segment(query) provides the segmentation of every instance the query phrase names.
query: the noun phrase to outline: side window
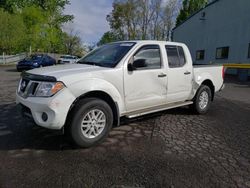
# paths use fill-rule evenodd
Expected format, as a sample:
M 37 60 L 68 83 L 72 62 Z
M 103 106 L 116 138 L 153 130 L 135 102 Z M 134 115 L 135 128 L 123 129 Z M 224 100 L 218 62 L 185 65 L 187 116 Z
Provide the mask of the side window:
M 43 62 L 47 62 L 47 60 L 46 56 L 42 56 L 42 58 Z
M 138 50 L 136 54 L 134 56 L 134 60 L 133 65 L 136 70 L 154 69 L 160 69 L 161 67 L 161 58 L 160 49 L 158 45 L 146 45 L 148 46 L 144 46 Z
M 186 61 L 184 52 L 183 48 L 179 46 L 168 45 L 164 47 L 166 47 L 166 49 L 168 60 L 169 67 L 172 68 L 181 67 L 185 65 Z
M 178 48 L 180 63 L 180 67 L 184 66 L 186 63 L 186 61 L 184 51 L 182 47 L 180 46 L 176 47 Z

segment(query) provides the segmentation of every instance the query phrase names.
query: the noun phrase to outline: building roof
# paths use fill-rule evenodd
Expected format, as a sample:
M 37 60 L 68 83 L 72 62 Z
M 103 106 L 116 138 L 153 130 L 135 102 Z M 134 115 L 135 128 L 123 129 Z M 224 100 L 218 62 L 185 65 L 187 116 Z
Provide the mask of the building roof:
M 194 13 L 182 22 L 178 25 L 173 28 L 173 30 L 174 30 L 183 24 L 194 16 L 208 7 L 219 1 L 220 0 L 215 0 L 209 3 L 204 7 Z

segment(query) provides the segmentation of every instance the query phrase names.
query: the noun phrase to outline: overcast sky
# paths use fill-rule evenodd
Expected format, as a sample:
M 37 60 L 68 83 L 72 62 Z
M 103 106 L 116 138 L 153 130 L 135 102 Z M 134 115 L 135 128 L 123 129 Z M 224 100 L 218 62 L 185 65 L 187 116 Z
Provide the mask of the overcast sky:
M 67 25 L 66 27 L 72 27 L 78 32 L 81 37 L 83 42 L 91 43 L 96 42 L 98 42 L 101 37 L 103 33 L 109 30 L 109 26 L 107 21 L 106 20 L 106 15 L 110 13 L 112 9 L 112 4 L 113 0 L 70 0 L 71 4 L 67 6 L 66 5 L 65 13 L 68 14 L 74 15 L 74 23 L 72 24 Z

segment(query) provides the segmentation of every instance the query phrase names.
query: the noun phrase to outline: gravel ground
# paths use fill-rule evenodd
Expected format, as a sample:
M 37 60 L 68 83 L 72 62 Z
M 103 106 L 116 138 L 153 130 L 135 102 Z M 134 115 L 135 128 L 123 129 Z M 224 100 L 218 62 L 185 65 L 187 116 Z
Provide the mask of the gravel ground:
M 120 187 L 168 187 L 175 188 L 193 187 L 210 188 L 223 187 L 250 187 L 250 84 L 240 84 L 236 82 L 227 83 L 225 90 L 217 95 L 209 113 L 202 116 L 192 114 L 186 107 L 171 110 L 131 120 L 123 119 L 122 126 L 113 129 L 107 139 L 101 145 L 88 149 L 80 149 L 75 147 L 59 132 L 48 130 L 37 126 L 32 122 L 22 118 L 15 107 L 15 91 L 20 74 L 15 71 L 13 67 L 0 67 L 0 173 L 0 187 Z

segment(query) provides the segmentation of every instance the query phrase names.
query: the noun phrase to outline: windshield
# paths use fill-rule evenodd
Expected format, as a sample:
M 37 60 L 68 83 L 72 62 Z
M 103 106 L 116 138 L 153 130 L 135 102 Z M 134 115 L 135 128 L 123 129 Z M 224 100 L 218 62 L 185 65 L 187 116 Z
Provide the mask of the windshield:
M 60 56 L 60 58 L 65 59 L 76 59 L 76 57 L 72 56 Z
M 99 66 L 108 67 L 115 67 L 119 62 L 128 52 L 135 44 L 135 42 L 122 42 L 118 43 L 113 43 L 102 46 L 94 50 L 86 56 L 79 60 L 78 63 L 81 64 L 87 64 Z
M 42 55 L 32 55 L 26 58 L 24 59 L 29 60 L 40 60 L 42 57 Z

